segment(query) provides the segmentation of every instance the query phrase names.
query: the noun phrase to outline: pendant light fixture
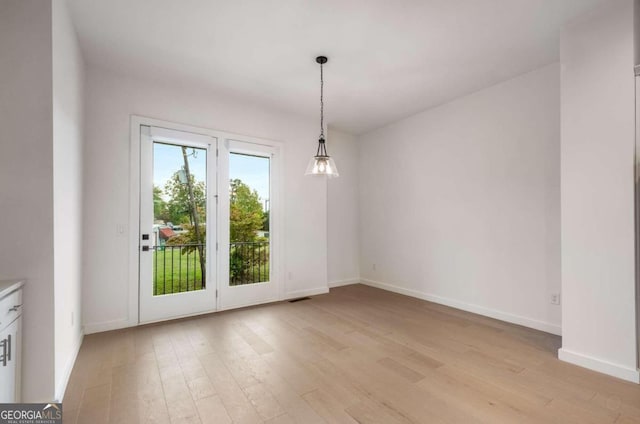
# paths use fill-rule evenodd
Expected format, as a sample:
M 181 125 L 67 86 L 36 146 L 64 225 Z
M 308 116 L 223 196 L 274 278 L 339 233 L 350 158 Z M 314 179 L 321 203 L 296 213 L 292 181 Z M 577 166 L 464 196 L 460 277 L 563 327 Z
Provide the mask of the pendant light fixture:
M 323 65 L 328 62 L 328 58 L 324 56 L 317 56 L 316 61 L 320 66 L 320 126 L 321 128 L 316 155 L 312 157 L 308 165 L 305 175 L 311 175 L 326 176 L 330 178 L 339 176 L 337 168 L 333 159 L 327 153 L 325 142 L 324 129 L 324 118 L 323 87 L 324 83 L 323 76 Z

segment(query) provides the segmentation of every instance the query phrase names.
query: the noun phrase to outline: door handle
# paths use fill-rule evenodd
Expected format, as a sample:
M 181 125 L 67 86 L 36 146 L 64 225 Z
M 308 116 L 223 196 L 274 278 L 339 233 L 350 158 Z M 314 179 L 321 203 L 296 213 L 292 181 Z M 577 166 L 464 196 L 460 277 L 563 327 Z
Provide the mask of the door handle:
M 9 312 L 19 311 L 17 310 L 23 305 L 21 304 L 17 305 L 15 305 L 9 309 Z

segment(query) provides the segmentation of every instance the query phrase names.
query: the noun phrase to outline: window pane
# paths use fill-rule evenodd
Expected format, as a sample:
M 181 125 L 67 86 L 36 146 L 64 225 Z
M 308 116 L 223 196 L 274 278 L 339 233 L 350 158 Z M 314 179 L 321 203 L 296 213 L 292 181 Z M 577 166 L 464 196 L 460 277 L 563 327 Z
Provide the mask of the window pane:
M 154 295 L 164 295 L 204 289 L 206 281 L 206 212 L 207 150 L 155 142 L 153 149 L 153 193 L 154 211 L 153 242 L 154 254 L 153 261 Z
M 270 277 L 269 203 L 270 191 L 270 158 L 235 153 L 231 153 L 229 162 L 230 176 L 230 242 L 229 250 L 230 265 L 230 279 L 229 284 L 233 286 L 268 282 Z

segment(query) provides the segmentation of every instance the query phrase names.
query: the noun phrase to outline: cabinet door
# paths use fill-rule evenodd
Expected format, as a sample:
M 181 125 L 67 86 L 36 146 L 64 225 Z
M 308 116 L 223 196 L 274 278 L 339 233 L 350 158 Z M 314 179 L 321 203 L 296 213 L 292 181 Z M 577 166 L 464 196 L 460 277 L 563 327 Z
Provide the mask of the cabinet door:
M 0 369 L 0 403 L 13 403 L 18 401 L 17 395 L 18 381 L 18 375 L 17 375 L 19 359 L 18 339 L 19 335 L 20 319 L 14 321 L 0 333 Z

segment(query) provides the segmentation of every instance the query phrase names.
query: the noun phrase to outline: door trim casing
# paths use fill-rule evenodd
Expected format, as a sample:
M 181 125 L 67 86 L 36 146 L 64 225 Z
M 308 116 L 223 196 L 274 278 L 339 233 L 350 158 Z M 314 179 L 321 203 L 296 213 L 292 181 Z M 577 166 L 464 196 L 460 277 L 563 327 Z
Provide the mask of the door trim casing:
M 136 115 L 130 115 L 130 152 L 129 175 L 129 205 L 128 228 L 123 234 L 127 236 L 128 252 L 128 315 L 126 321 L 122 321 L 112 329 L 139 326 L 139 283 L 140 271 L 138 257 L 140 225 L 139 220 L 140 196 L 140 126 L 147 126 L 157 127 L 214 137 L 221 142 L 225 140 L 238 140 L 250 143 L 270 146 L 278 148 L 280 153 L 280 170 L 284 169 L 285 146 L 282 142 L 259 137 L 250 136 L 194 126 L 148 117 Z M 277 246 L 276 258 L 277 262 L 272 265 L 277 269 L 278 280 L 273 282 L 277 285 L 278 300 L 282 300 L 284 295 L 282 278 L 284 262 L 282 258 L 284 250 L 282 232 L 282 213 L 277 213 L 273 220 L 274 228 L 278 233 L 277 237 L 280 242 Z M 280 194 L 280 204 L 284 206 L 283 178 L 279 178 L 277 190 Z M 207 314 L 212 312 L 201 312 L 171 319 Z M 216 310 L 221 311 L 219 299 L 216 299 Z M 216 287 L 219 288 L 219 282 L 216 280 Z

